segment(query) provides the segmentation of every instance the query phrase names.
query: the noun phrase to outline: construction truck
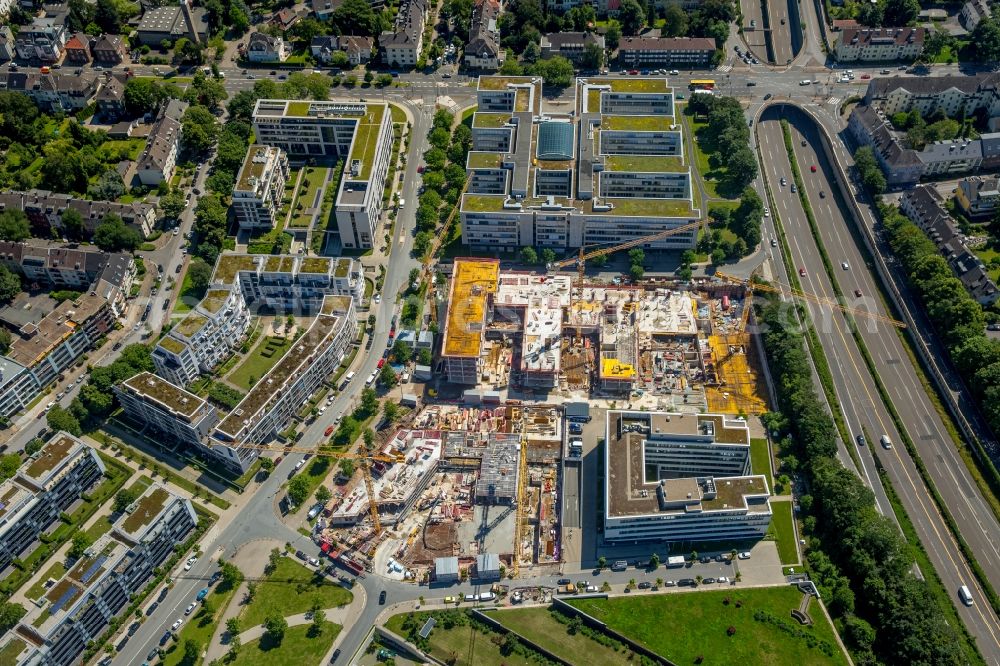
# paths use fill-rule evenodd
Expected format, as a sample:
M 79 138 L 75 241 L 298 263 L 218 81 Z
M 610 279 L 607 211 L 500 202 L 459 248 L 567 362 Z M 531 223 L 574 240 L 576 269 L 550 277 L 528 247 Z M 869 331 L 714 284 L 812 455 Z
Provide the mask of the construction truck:
M 571 595 L 576 594 L 577 590 L 576 586 L 572 583 L 570 583 L 559 587 L 559 594 Z

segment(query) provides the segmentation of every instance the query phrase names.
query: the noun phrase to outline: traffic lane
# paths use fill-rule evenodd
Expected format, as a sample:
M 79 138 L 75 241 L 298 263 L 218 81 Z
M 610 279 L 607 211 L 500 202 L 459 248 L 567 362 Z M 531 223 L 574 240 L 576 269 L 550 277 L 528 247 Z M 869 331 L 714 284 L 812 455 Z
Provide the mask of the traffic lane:
M 977 637 L 980 649 L 988 656 L 1000 657 L 1000 637 L 996 618 L 989 609 L 985 611 L 979 606 L 967 607 L 958 601 L 955 592 L 962 584 L 968 585 L 983 599 L 983 593 L 963 558 L 959 555 L 958 547 L 923 484 L 913 462 L 903 448 L 896 446 L 890 449 L 879 448 L 879 457 L 900 497 L 936 570 L 951 594 L 952 603 L 973 635 Z M 868 419 L 869 428 L 880 428 L 870 433 L 877 438 L 886 433 L 896 444 L 901 444 L 900 435 L 880 398 L 876 401 L 873 379 L 867 371 L 862 372 L 858 360 L 851 361 L 858 364 L 859 384 L 870 397 L 873 407 Z M 887 329 L 887 323 L 873 330 L 868 326 L 859 326 L 863 337 L 884 341 L 888 338 L 898 343 L 895 332 Z M 829 182 L 824 179 L 810 179 L 803 183 L 808 193 L 812 192 L 810 202 L 818 200 L 819 189 L 829 187 Z M 812 144 L 807 140 L 806 146 L 801 145 L 802 136 L 793 132 L 793 146 L 808 151 L 796 155 L 800 162 L 811 157 L 818 162 L 818 155 L 808 152 Z M 858 271 L 850 270 L 843 273 L 864 273 L 860 269 L 863 264 L 857 246 L 838 248 L 847 253 L 851 248 L 857 253 L 855 260 Z M 912 406 L 915 391 L 908 391 L 908 406 Z M 895 357 L 907 363 L 908 358 L 904 355 Z M 831 241 L 836 239 L 829 233 Z
M 895 334 L 883 335 L 882 326 L 860 325 L 861 333 L 877 361 L 882 359 L 885 369 L 880 371 L 888 392 L 904 419 L 918 453 L 932 471 L 935 484 L 963 531 L 963 536 L 977 547 L 977 556 L 994 586 L 1000 584 L 1000 525 L 972 480 L 936 410 L 929 400 L 902 344 Z M 805 187 L 813 192 L 824 188 L 828 195 L 825 200 L 828 224 L 821 227 L 824 243 L 837 254 L 830 257 L 839 264 L 845 260 L 852 269 L 839 271 L 838 280 L 844 287 L 845 295 L 861 291 L 864 306 L 878 314 L 885 315 L 881 301 L 874 297 L 877 287 L 851 234 L 845 218 L 832 194 L 832 186 L 827 176 L 829 167 L 813 149 L 808 137 L 801 137 L 806 139 L 806 147 L 798 139 L 795 148 L 820 169 L 816 179 L 809 178 Z

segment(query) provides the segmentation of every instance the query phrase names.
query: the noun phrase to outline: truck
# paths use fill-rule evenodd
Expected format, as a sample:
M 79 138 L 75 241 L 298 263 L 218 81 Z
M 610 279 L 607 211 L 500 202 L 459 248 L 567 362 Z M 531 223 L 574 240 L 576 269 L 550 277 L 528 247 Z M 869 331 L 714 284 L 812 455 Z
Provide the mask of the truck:
M 666 567 L 669 568 L 677 568 L 685 566 L 685 558 L 682 556 L 671 556 L 667 558 Z
M 569 583 L 559 588 L 559 593 L 562 594 L 568 594 L 566 595 L 576 594 L 576 587 L 573 583 Z

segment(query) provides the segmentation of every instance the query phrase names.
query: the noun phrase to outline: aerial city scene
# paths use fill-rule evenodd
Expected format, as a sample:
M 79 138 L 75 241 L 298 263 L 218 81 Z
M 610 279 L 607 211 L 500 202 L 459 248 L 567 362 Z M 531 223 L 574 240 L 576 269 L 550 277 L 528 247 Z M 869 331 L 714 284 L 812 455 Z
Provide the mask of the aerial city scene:
M 975 0 L 0 0 L 0 666 L 413 666 L 911 666 L 1000 666 L 1000 4 Z

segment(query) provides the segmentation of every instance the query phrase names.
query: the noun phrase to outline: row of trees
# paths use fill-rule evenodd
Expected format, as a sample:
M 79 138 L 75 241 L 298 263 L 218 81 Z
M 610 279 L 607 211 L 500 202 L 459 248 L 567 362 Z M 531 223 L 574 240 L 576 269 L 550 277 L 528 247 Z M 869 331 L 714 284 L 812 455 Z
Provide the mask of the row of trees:
M 458 203 L 466 178 L 465 161 L 472 144 L 471 130 L 464 122 L 452 129 L 454 115 L 443 109 L 436 112 L 428 136 L 430 147 L 424 155 L 425 170 L 423 174 L 424 192 L 420 195 L 416 212 L 417 232 L 414 241 L 413 254 L 421 258 L 430 248 L 439 224 L 444 222 Z
M 697 117 L 704 117 L 707 121 L 707 126 L 697 132 L 700 147 L 709 154 L 710 165 L 714 170 L 725 166 L 725 175 L 720 185 L 722 191 L 731 192 L 733 198 L 744 190 L 756 177 L 758 173 L 757 161 L 749 146 L 750 132 L 742 107 L 736 98 L 695 93 L 691 95 L 685 113 Z
M 836 459 L 836 427 L 814 389 L 809 362 L 791 305 L 772 300 L 761 309 L 763 340 L 779 395 L 781 413 L 766 414 L 765 421 L 770 430 L 780 432 L 786 460 L 808 477 L 811 494 L 800 497 L 800 504 L 806 515 L 802 524 L 809 539 L 807 559 L 830 610 L 854 654 L 856 663 L 914 663 L 957 664 L 965 662 L 964 648 L 954 626 L 949 625 L 925 582 L 913 576 L 913 559 L 908 545 L 891 519 L 878 513 L 872 491 Z
M 887 184 L 885 177 L 877 161 L 872 148 L 868 146 L 862 146 L 857 149 L 854 155 L 855 165 L 862 183 L 869 193 L 876 195 L 883 193 L 886 190 Z

